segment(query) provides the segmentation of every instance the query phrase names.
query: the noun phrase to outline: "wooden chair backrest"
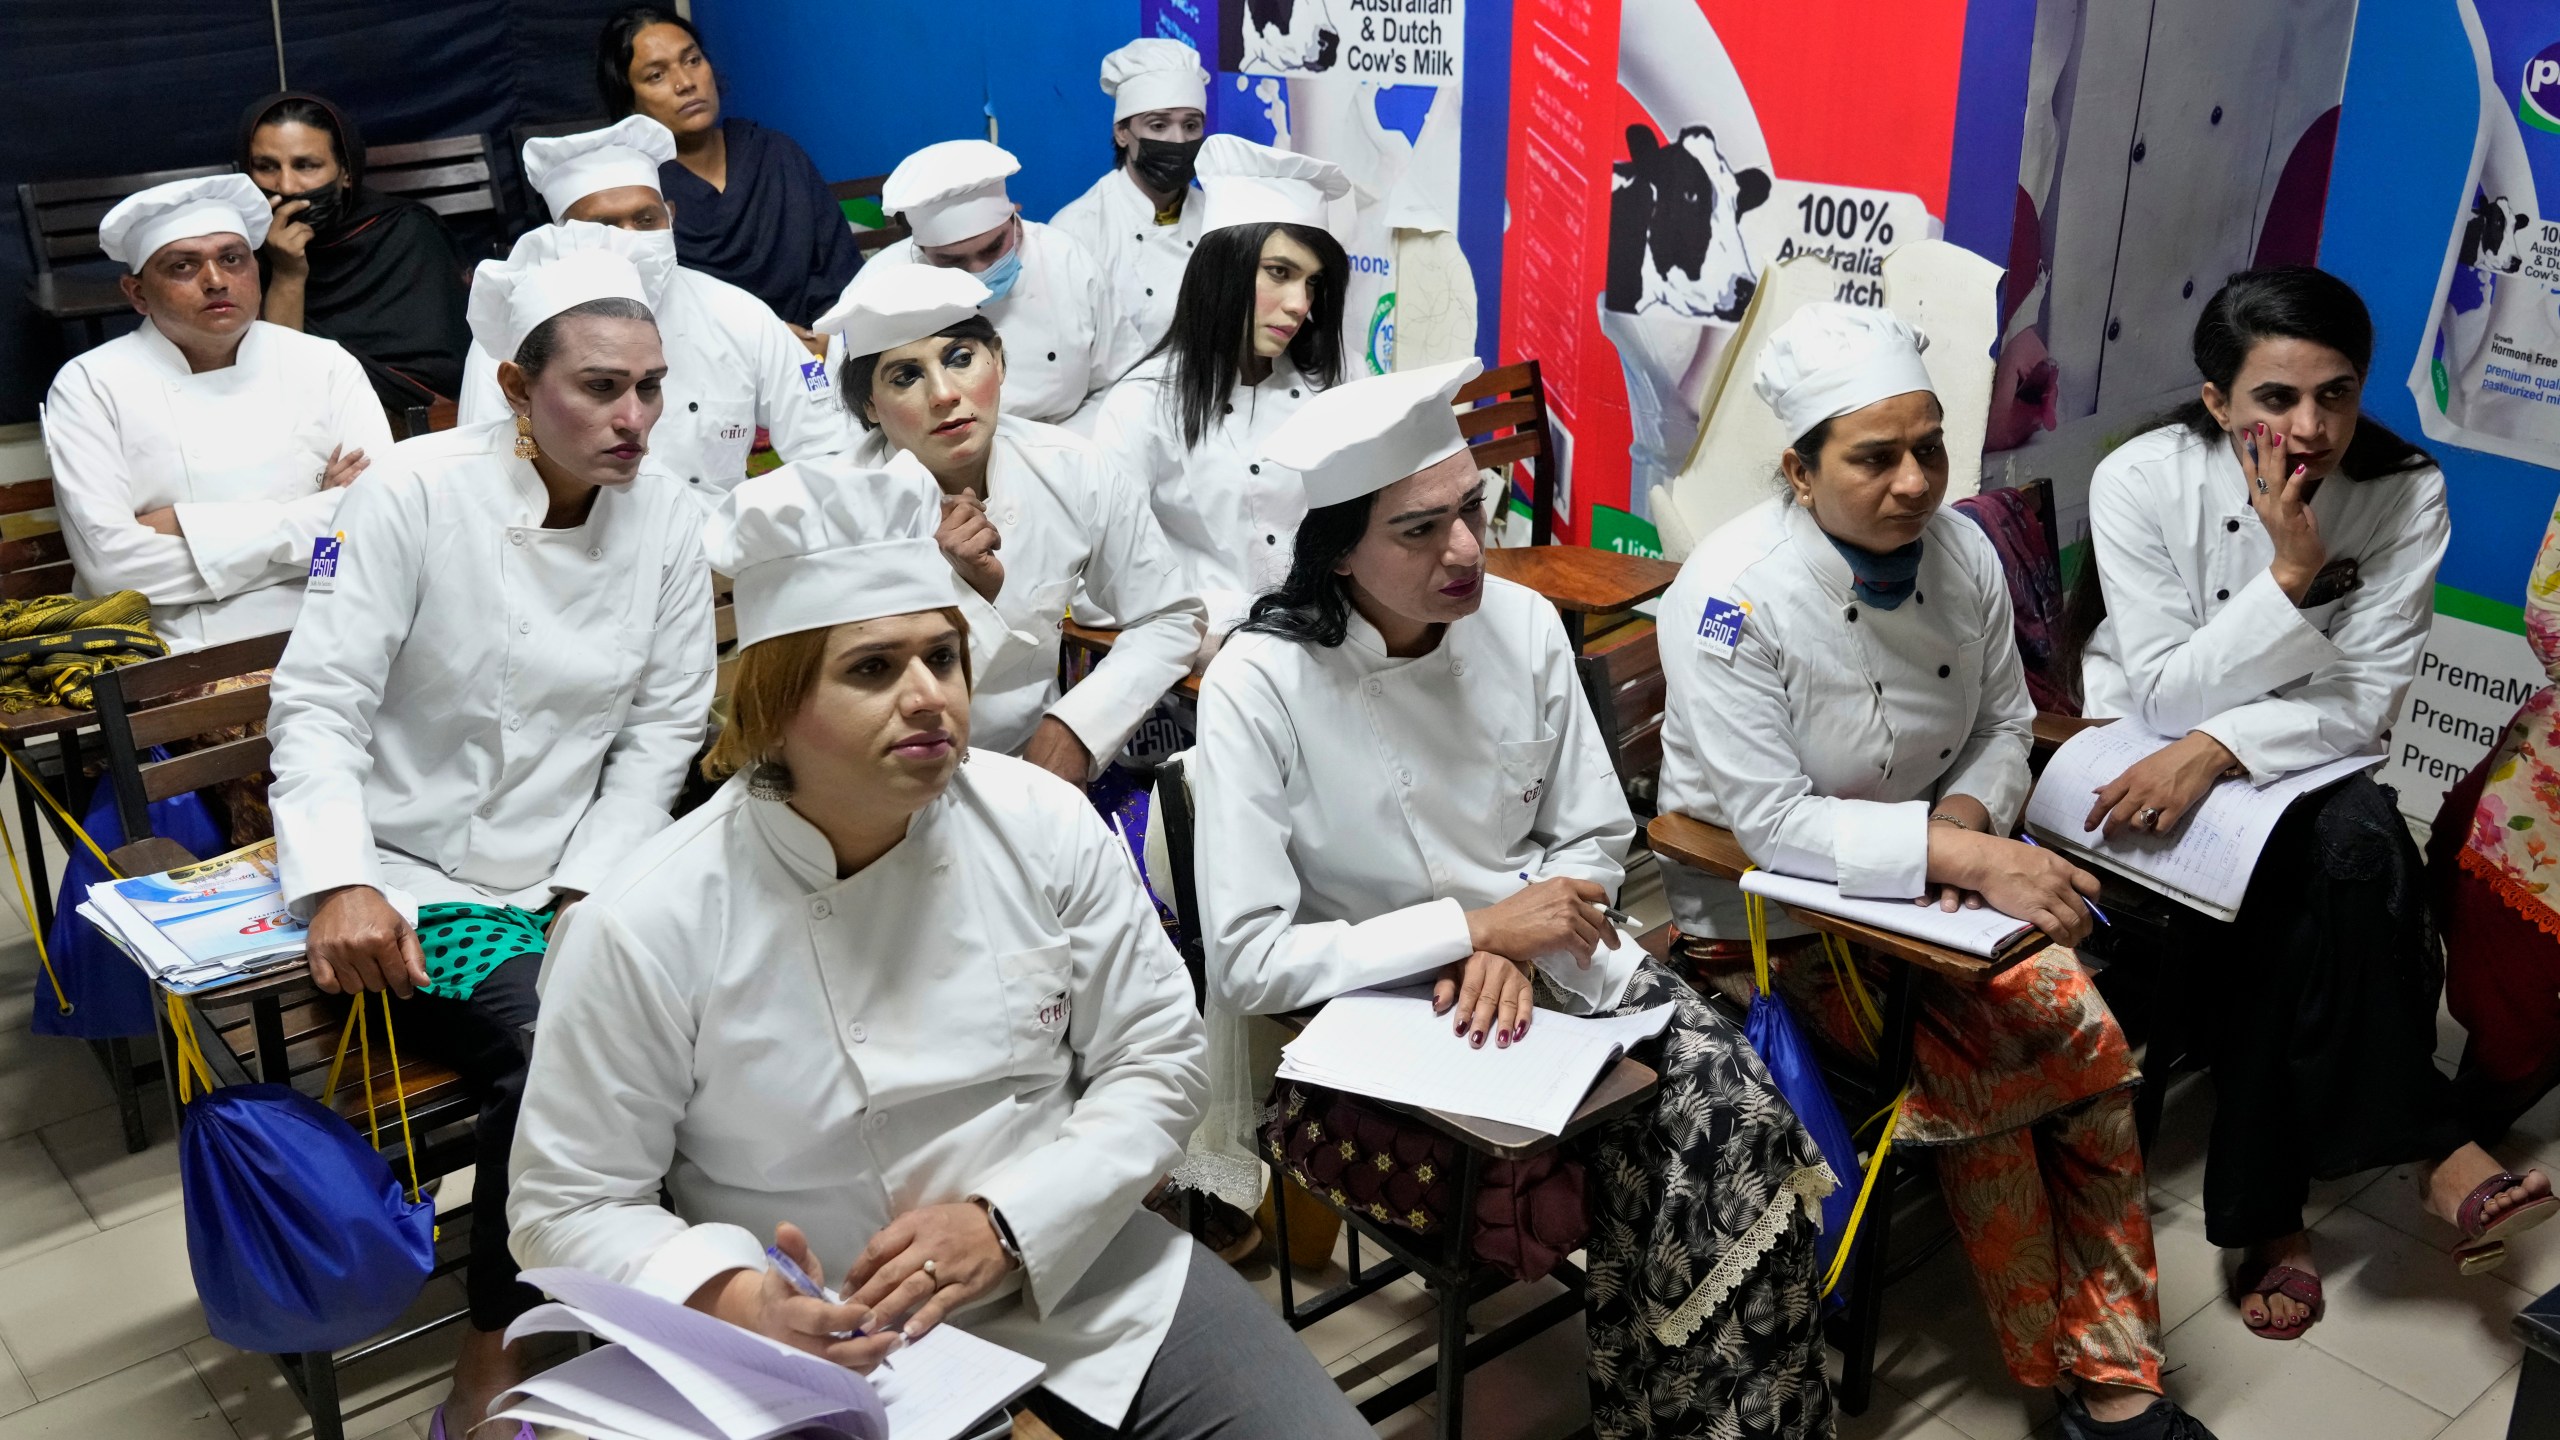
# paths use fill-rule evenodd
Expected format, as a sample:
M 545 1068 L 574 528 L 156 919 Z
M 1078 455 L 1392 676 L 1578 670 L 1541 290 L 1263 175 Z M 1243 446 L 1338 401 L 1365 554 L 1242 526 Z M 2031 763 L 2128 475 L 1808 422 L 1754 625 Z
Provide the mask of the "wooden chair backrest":
M 439 397 L 428 404 L 409 406 L 401 416 L 401 438 L 406 439 L 454 428 L 458 422 L 458 405 L 456 401 Z
M 159 761 L 146 758 L 151 748 L 265 721 L 270 687 L 264 678 L 219 693 L 174 697 L 212 684 L 274 668 L 290 636 L 280 632 L 100 672 L 92 686 L 109 775 L 128 843 L 149 836 L 148 804 L 219 782 L 259 775 L 266 770 L 271 747 L 264 732 L 217 741 Z
M 1667 691 L 1656 629 L 1650 620 L 1624 625 L 1593 642 L 1576 661 L 1604 742 L 1622 783 L 1631 786 L 1659 772 Z
M 1562 481 L 1539 361 L 1530 359 L 1490 369 L 1460 388 L 1454 399 L 1461 430 L 1479 467 L 1499 470 L 1526 460 L 1538 482 L 1532 494 L 1532 544 L 1552 542 L 1552 506 L 1543 499 L 1558 493 Z
M 499 206 L 492 170 L 489 137 L 483 133 L 410 143 L 370 146 L 366 153 L 365 184 L 372 189 L 418 201 L 447 219 L 473 215 L 495 215 Z
M 55 502 L 54 482 L 48 477 L 0 485 L 0 598 L 14 600 L 68 593 L 73 587 L 74 575 Z
M 43 275 L 60 266 L 104 259 L 98 240 L 98 224 L 115 204 L 135 192 L 166 182 L 229 173 L 234 167 L 226 163 L 101 177 L 20 183 L 16 188 L 24 234 L 35 274 Z
M 855 239 L 857 247 L 865 258 L 912 234 L 908 226 L 884 214 L 884 222 L 880 227 L 856 232 Z M 884 173 L 833 182 L 827 187 L 835 201 L 864 200 L 878 201 L 888 176 Z

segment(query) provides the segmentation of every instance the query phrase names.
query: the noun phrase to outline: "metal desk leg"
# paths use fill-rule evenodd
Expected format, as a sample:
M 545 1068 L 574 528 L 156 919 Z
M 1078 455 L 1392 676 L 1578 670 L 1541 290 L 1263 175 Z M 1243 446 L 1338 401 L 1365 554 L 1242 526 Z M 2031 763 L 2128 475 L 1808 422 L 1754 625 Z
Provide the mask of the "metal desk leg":
M 1879 1178 L 1876 1202 L 1866 1211 L 1856 1243 L 1858 1252 L 1845 1321 L 1848 1333 L 1837 1403 L 1844 1412 L 1855 1417 L 1869 1406 L 1889 1256 L 1893 1190 L 1891 1171 Z M 1898 1095 L 1910 1077 L 1918 1004 L 1915 968 L 1904 963 L 1890 961 L 1879 1073 L 1885 1095 Z
M 257 997 L 251 1004 L 252 1024 L 261 1081 L 268 1083 L 290 1085 L 291 1076 L 279 1001 L 273 994 Z
M 1483 1166 L 1483 1155 L 1471 1146 L 1462 1148 L 1460 1181 L 1447 1238 L 1449 1283 L 1432 1285 L 1437 1308 L 1438 1330 L 1435 1421 L 1438 1440 L 1462 1440 L 1465 1383 L 1469 1362 L 1467 1350 L 1467 1296 L 1462 1278 L 1469 1269 L 1472 1224 Z
M 40 837 L 47 820 L 40 813 L 28 779 L 16 766 L 10 766 L 11 785 L 18 812 L 20 833 L 26 844 L 26 863 L 36 926 L 49 937 L 54 919 L 54 899 L 48 881 Z

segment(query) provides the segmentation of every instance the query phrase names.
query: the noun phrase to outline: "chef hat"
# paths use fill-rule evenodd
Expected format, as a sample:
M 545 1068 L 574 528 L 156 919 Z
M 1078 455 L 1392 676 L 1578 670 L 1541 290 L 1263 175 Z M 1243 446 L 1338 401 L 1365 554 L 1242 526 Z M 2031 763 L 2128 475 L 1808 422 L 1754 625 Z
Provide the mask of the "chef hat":
M 871 264 L 859 270 L 830 309 L 817 319 L 813 328 L 821 334 L 841 336 L 842 348 L 838 363 L 877 354 L 927 338 L 972 315 L 988 300 L 990 292 L 977 276 L 959 269 L 921 264 Z
M 1357 379 L 1317 393 L 1270 436 L 1262 457 L 1299 473 L 1310 509 L 1364 497 L 1437 464 L 1467 448 L 1452 406 L 1457 390 L 1483 370 L 1480 360 L 1470 357 L 1422 368 Z
M 665 124 L 637 113 L 605 128 L 557 138 L 535 138 L 524 141 L 522 159 L 527 182 L 540 193 L 555 220 L 585 197 L 610 189 L 635 186 L 661 190 L 659 166 L 676 158 L 675 140 Z
M 506 261 L 482 261 L 468 292 L 467 317 L 475 342 L 499 360 L 513 360 L 526 337 L 545 321 L 577 305 L 598 299 L 623 298 L 647 305 L 648 290 L 636 265 L 616 249 L 600 246 L 563 249 L 557 253 L 528 252 L 521 243 Z M 588 226 L 595 231 L 612 227 Z
M 679 263 L 668 232 L 638 232 L 588 221 L 561 221 L 537 227 L 517 239 L 506 260 L 510 267 L 532 267 L 584 250 L 608 251 L 630 262 L 640 277 L 644 301 L 656 310 Z
M 1114 123 L 1154 110 L 1187 108 L 1206 111 L 1209 76 L 1201 64 L 1199 53 L 1188 43 L 1170 38 L 1141 38 L 1106 54 L 1100 68 L 1100 88 L 1114 100 Z
M 773 638 L 858 621 L 956 606 L 961 600 L 957 575 L 934 538 L 943 498 L 935 480 L 911 455 L 902 452 L 883 467 L 871 468 L 839 454 L 788 464 L 746 480 L 728 492 L 703 532 L 710 565 L 734 581 L 734 611 L 741 648 Z
M 270 229 L 270 211 L 262 193 L 248 177 L 234 173 L 174 181 L 144 189 L 120 201 L 105 214 L 99 228 L 99 246 L 106 255 L 138 274 L 156 250 L 171 242 L 219 234 L 240 234 L 252 248 L 262 244 Z
M 1753 390 L 1775 413 L 1791 443 L 1823 422 L 1884 399 L 1915 391 L 1935 391 L 1921 358 L 1927 338 L 1889 310 L 1832 302 L 1816 302 L 1800 308 L 1771 336 L 1758 357 Z
M 1347 194 L 1351 185 L 1341 167 L 1327 160 L 1279 150 L 1222 133 L 1205 138 L 1194 169 L 1205 199 L 1204 231 L 1269 220 L 1324 228 L 1328 202 Z
M 919 246 L 951 245 L 989 231 L 1011 217 L 1017 209 L 1007 197 L 1004 180 L 1021 168 L 1015 155 L 990 142 L 972 139 L 940 142 L 924 147 L 901 160 L 884 182 L 880 203 L 885 212 L 903 217 Z

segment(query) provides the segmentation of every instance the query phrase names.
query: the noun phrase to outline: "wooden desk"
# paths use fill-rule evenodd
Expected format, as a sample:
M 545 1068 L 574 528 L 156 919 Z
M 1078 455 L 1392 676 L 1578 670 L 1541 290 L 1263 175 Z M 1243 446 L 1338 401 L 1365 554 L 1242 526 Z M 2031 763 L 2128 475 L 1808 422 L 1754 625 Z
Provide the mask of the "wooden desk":
M 1663 593 L 1678 576 L 1679 567 L 1669 562 L 1586 547 L 1547 545 L 1487 550 L 1486 562 L 1489 573 L 1534 589 L 1556 606 L 1562 616 L 1575 651 L 1580 652 L 1587 617 L 1622 612 Z
M 1070 686 L 1111 650 L 1120 631 L 1083 626 L 1069 620 L 1061 626 L 1061 685 Z M 1171 692 L 1196 702 L 1200 694 L 1201 674 L 1195 671 L 1184 676 Z

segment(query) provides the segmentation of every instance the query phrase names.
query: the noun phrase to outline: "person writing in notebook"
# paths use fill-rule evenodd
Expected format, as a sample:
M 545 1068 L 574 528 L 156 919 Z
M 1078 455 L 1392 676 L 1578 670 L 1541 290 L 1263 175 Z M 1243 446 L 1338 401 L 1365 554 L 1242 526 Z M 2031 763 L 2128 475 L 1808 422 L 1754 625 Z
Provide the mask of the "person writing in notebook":
M 1432 982 L 1451 1046 L 1506 1047 L 1534 1027 L 1538 991 L 1584 1014 L 1675 1006 L 1668 1035 L 1637 1050 L 1662 1076 L 1654 1103 L 1595 1132 L 1590 1144 L 1591 1406 L 1602 1436 L 1727 1433 L 1794 1439 L 1830 1435 L 1834 1410 L 1821 1371 L 1816 1225 L 1807 1211 L 1836 1181 L 1738 1029 L 1612 926 L 1604 907 L 1619 885 L 1634 823 L 1581 687 L 1559 617 L 1542 597 L 1484 572 L 1488 485 L 1458 431 L 1451 397 L 1480 367 L 1469 360 L 1350 382 L 1312 397 L 1267 439 L 1258 457 L 1300 476 L 1308 509 L 1280 590 L 1263 598 L 1205 675 L 1193 783 L 1211 1023 L 1293 1011 L 1366 986 Z M 1212 1093 L 1209 1143 L 1233 1140 L 1261 1095 Z
M 2096 880 L 2057 856 L 2007 837 L 2028 792 L 2030 707 L 2001 569 L 1985 534 L 1941 505 L 1950 475 L 1942 412 L 1913 329 L 1884 310 L 1818 302 L 1789 317 L 1760 352 L 1754 387 L 1794 439 L 1779 460 L 1786 489 L 1719 528 L 1689 556 L 1658 615 L 1667 692 L 1661 805 L 1732 830 L 1756 865 L 1838 885 L 1848 897 L 1994 906 L 2059 942 L 1975 985 L 1922 977 L 1913 1084 L 1894 1143 L 1928 1147 L 2008 1370 L 2021 1386 L 2057 1390 L 2067 1435 L 2199 1440 L 2209 1433 L 2163 1396 L 2156 1264 L 2130 1096 L 2137 1073 L 2124 1036 L 2070 945 L 2089 933 Z M 1713 984 L 1749 968 L 1747 912 L 1736 884 L 1667 864 L 1663 880 L 1681 936 L 1673 952 Z M 1853 974 L 1825 962 L 1813 936 L 1772 914 L 1774 980 L 1803 1016 L 1845 1051 L 1863 1055 Z
M 2307 266 L 2235 274 L 2204 308 L 2194 334 L 2199 396 L 2100 462 L 2091 489 L 2092 560 L 2074 597 L 2085 712 L 2178 738 L 2096 790 L 2087 824 L 2172 837 L 2203 794 L 2227 774 L 2260 782 L 2378 747 L 2416 673 L 2429 627 L 2435 570 L 2450 537 L 2442 476 L 2425 454 L 2359 411 L 2374 337 L 2366 306 L 2344 281 Z M 2297 803 L 2266 842 L 2236 921 L 2204 930 L 2199 948 L 2248 960 L 2212 969 L 2207 1040 L 2218 1096 L 2204 1184 L 2209 1237 L 2249 1253 L 2239 1284 L 2243 1321 L 2265 1338 L 2294 1339 L 2320 1319 L 2325 1301 L 2302 1215 L 2310 1180 L 2417 1161 L 2427 1209 L 2459 1230 L 2457 1254 L 2466 1272 L 2498 1264 L 2508 1238 L 2560 1212 L 2545 1174 L 2515 1174 L 2467 1138 L 2450 1083 L 2432 1064 L 2439 973 L 2416 849 L 2389 793 L 2363 772 Z
M 1203 1037 L 1188 978 L 1117 838 L 1074 786 L 1023 760 L 970 748 L 972 674 L 960 579 L 935 537 L 944 497 L 922 465 L 903 455 L 881 471 L 790 465 L 739 485 L 705 532 L 710 566 L 735 579 L 739 655 L 731 718 L 708 760 L 727 785 L 637 854 L 575 911 L 545 977 L 545 1023 L 526 1093 L 509 1208 L 512 1250 L 527 1265 L 584 1268 L 865 1372 L 945 1320 L 1047 1366 L 1031 1405 L 1066 1440 L 1347 1440 L 1370 1433 L 1321 1367 L 1242 1279 L 1140 1202 L 1173 1163 L 1199 1114 Z M 767 1258 L 767 1238 L 806 1275 L 841 1287 L 841 1304 L 801 1294 Z

